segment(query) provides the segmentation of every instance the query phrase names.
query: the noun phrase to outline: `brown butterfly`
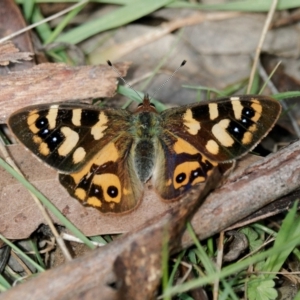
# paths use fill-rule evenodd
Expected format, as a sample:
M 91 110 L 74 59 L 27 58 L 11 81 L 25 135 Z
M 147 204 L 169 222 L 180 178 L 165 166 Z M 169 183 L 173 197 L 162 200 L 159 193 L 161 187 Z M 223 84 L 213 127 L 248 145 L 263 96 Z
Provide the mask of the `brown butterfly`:
M 58 170 L 60 183 L 66 188 L 70 195 L 76 198 L 85 205 L 94 207 L 105 213 L 122 213 L 135 209 L 142 197 L 145 182 L 150 181 L 160 197 L 167 201 L 177 199 L 197 183 L 204 182 L 218 164 L 236 159 L 250 151 L 271 129 L 280 115 L 281 107 L 277 101 L 266 96 L 242 95 L 168 109 L 159 114 L 147 95 L 134 113 L 121 109 L 100 109 L 93 106 L 78 104 L 61 104 L 39 105 L 24 108 L 12 114 L 8 122 L 10 128 L 17 138 L 40 159 L 52 167 Z

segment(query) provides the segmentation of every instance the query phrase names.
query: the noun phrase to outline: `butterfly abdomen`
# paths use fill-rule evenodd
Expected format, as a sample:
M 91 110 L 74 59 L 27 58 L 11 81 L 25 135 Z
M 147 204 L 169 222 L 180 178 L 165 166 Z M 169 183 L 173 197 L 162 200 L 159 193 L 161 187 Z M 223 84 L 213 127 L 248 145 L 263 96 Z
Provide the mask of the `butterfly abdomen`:
M 142 111 L 132 116 L 132 120 L 131 133 L 135 138 L 135 142 L 132 148 L 132 159 L 134 163 L 134 168 L 137 175 L 141 182 L 145 183 L 149 180 L 152 174 L 155 163 L 156 155 L 156 151 L 157 137 L 159 133 L 160 129 L 160 124 L 161 120 L 159 115 L 153 112 L 146 111 Z
M 142 139 L 135 145 L 133 162 L 134 160 L 134 167 L 138 177 L 140 181 L 144 183 L 148 181 L 152 174 L 154 165 L 155 163 L 155 148 L 153 142 L 153 140 L 149 139 Z

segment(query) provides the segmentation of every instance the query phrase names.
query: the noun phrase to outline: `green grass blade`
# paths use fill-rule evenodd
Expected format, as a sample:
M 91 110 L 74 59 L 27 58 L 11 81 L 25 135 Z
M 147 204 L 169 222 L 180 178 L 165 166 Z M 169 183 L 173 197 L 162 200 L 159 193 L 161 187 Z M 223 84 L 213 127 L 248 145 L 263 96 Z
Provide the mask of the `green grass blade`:
M 271 96 L 274 98 L 278 100 L 279 100 L 287 98 L 299 97 L 300 95 L 300 91 L 289 91 L 291 92 L 287 92 L 279 93 Z
M 38 270 L 38 272 L 44 272 L 45 270 L 37 263 L 21 250 L 18 247 L 8 240 L 1 234 L 0 235 L 0 239 L 8 245 L 20 256 L 26 261 Z
M 277 235 L 274 245 L 274 247 L 279 247 L 277 246 L 283 245 L 293 238 L 298 238 L 300 241 L 300 216 L 296 217 L 297 209 L 297 202 L 293 207 L 287 215 L 284 220 Z M 294 248 L 288 248 L 283 251 L 281 251 L 269 257 L 266 262 L 262 270 L 260 271 L 274 272 L 278 272 L 287 258 Z M 275 274 L 270 276 L 275 277 Z
M 133 89 L 122 85 L 118 85 L 117 92 L 117 93 L 122 95 L 139 103 L 141 103 L 144 97 L 144 93 L 137 91 L 133 90 Z M 166 109 L 166 106 L 157 100 L 150 97 L 151 103 L 153 103 L 158 111 L 162 111 Z
M 39 36 L 42 40 L 43 41 L 47 40 L 50 35 L 52 34 L 52 30 L 48 23 L 44 23 L 36 27 L 35 30 L 37 31 Z M 35 6 L 32 15 L 32 23 L 35 23 L 40 21 L 44 19 L 43 15 L 42 15 L 40 10 L 39 7 Z
M 98 19 L 93 20 L 85 23 L 66 33 L 59 36 L 56 41 L 66 42 L 68 43 L 75 44 L 80 42 L 94 35 L 103 31 L 115 28 L 124 25 L 140 18 L 151 13 L 164 6 L 174 1 L 172 0 L 153 0 L 149 1 L 139 0 L 131 1 L 128 5 L 118 8 L 114 11 Z
M 23 10 L 24 16 L 28 23 L 29 20 L 30 21 L 34 8 L 35 2 L 35 0 L 28 0 L 23 2 L 23 8 L 22 6 Z
M 166 295 L 175 295 L 198 287 L 207 284 L 214 282 L 217 278 L 222 279 L 242 271 L 242 270 L 246 269 L 249 265 L 254 264 L 265 259 L 270 256 L 290 248 L 293 248 L 300 244 L 299 236 L 288 241 L 286 244 L 281 245 L 278 247 L 274 247 L 264 252 L 259 253 L 255 255 L 237 263 L 232 264 L 223 268 L 219 273 L 210 274 L 205 277 L 198 278 L 182 284 L 183 285 L 178 285 L 168 289 L 165 292 Z
M 3 292 L 11 288 L 10 284 L 9 283 L 3 276 L 3 275 L 0 274 L 0 292 Z
M 195 4 L 184 1 L 176 1 L 173 3 L 168 5 L 168 7 L 177 8 L 185 8 L 196 9 L 207 10 L 218 11 L 216 10 L 225 11 L 231 11 L 254 12 L 268 12 L 272 2 L 272 0 L 244 0 L 242 1 L 231 1 L 227 3 L 209 5 L 201 4 Z M 279 0 L 276 10 L 283 10 L 295 8 L 299 8 L 299 0 Z
M 52 33 L 47 39 L 45 42 L 45 44 L 47 44 L 53 42 L 63 30 L 76 15 L 84 8 L 87 3 L 84 3 L 84 4 L 78 7 L 77 7 L 68 13 L 58 25 Z

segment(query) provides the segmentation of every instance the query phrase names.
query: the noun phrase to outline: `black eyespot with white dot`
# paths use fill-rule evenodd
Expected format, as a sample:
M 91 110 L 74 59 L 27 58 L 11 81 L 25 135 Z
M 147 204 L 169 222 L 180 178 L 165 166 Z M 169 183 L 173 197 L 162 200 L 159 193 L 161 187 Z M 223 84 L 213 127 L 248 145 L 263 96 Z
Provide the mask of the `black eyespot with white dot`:
M 246 128 L 249 128 L 254 123 L 251 119 L 255 114 L 255 110 L 253 108 L 249 107 L 244 107 L 242 111 L 242 116 L 241 121 L 242 125 Z
M 36 120 L 35 125 L 36 127 L 40 129 L 45 128 L 47 126 L 48 126 L 49 123 L 47 118 L 45 117 L 40 117 Z
M 51 152 L 56 150 L 63 141 L 65 137 L 64 136 L 59 130 L 57 130 L 50 133 L 45 140 Z
M 117 187 L 113 186 L 109 186 L 107 189 L 107 194 L 112 198 L 116 198 L 118 196 L 119 192 Z
M 103 191 L 101 187 L 101 186 L 93 184 L 91 184 L 89 192 L 89 197 L 95 197 L 99 199 L 100 200 L 102 200 L 103 196 Z
M 185 173 L 181 172 L 183 173 L 181 173 L 177 175 L 175 181 L 176 179 L 176 183 L 180 184 L 180 183 L 184 182 L 184 181 L 186 178 L 187 177 Z
M 92 177 L 91 175 L 88 180 L 86 176 L 84 176 L 81 180 L 77 187 L 80 188 L 84 189 L 85 190 L 89 190 L 90 185 Z
M 255 110 L 251 107 L 244 107 L 242 111 L 242 115 L 246 117 L 251 119 L 255 114 Z
M 40 130 L 37 135 L 42 138 L 44 139 L 49 135 L 50 131 L 48 128 L 44 128 Z
M 248 124 L 247 125 L 241 124 L 237 122 L 233 121 L 230 122 L 228 127 L 227 128 L 228 133 L 230 133 L 232 137 L 234 137 L 236 140 L 241 141 L 243 138 L 245 133 L 249 127 L 248 123 L 249 124 L 253 124 L 254 123 L 250 120 L 252 122 L 247 121 Z
M 191 181 L 193 181 L 197 178 L 199 177 L 203 177 L 203 174 L 204 176 L 202 169 L 200 168 L 196 168 L 198 169 L 192 170 L 191 175 Z

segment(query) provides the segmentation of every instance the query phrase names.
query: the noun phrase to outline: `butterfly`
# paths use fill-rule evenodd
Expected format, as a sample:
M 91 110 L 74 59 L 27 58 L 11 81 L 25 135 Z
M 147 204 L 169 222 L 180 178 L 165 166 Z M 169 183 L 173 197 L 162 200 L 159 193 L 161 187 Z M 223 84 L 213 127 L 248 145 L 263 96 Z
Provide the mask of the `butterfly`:
M 281 109 L 279 102 L 266 96 L 248 95 L 230 97 L 168 109 L 159 113 L 146 95 L 133 113 L 126 110 L 109 108 L 101 109 L 94 106 L 82 104 L 44 104 L 26 107 L 13 113 L 8 120 L 8 125 L 18 140 L 41 160 L 59 172 L 59 180 L 71 196 L 79 200 L 83 205 L 95 207 L 102 213 L 124 213 L 136 208 L 142 198 L 145 183 L 150 182 L 161 199 L 165 201 L 176 200 L 198 183 L 205 182 L 215 167 L 222 163 L 232 161 L 252 150 L 272 128 L 280 115 Z

